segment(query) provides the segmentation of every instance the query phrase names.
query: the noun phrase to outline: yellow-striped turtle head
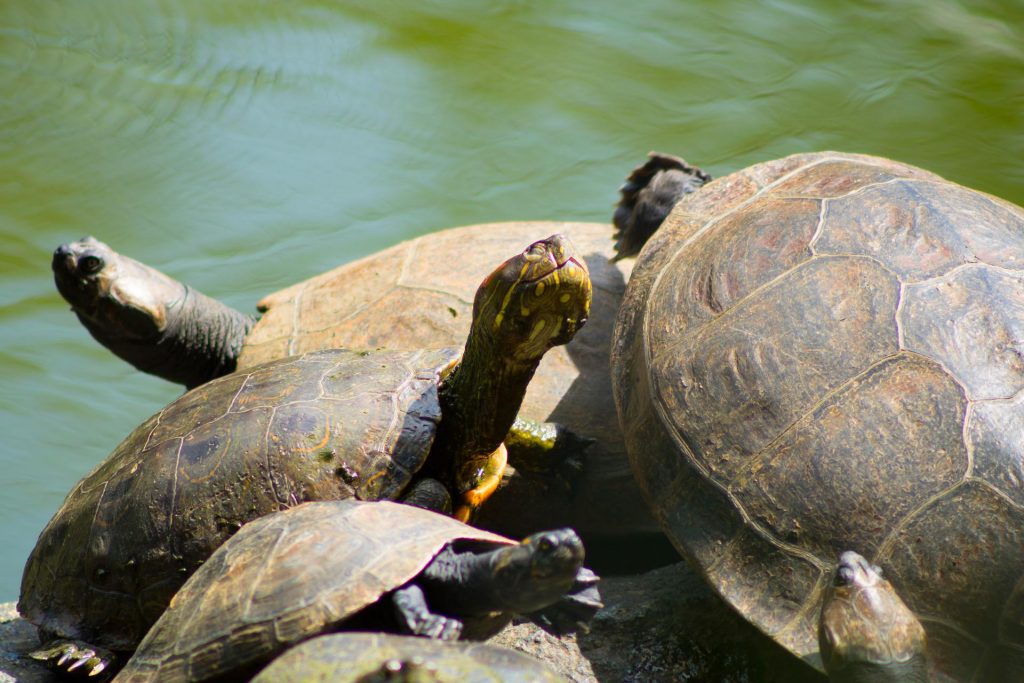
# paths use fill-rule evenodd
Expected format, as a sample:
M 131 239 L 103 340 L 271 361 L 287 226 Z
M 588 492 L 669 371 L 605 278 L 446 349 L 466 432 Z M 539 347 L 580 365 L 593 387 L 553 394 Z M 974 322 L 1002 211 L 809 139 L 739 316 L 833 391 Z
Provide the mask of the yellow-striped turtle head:
M 497 352 L 506 353 L 513 360 L 528 361 L 539 359 L 550 347 L 568 343 L 587 320 L 592 294 L 591 282 L 586 264 L 566 236 L 556 234 L 532 244 L 521 253 L 506 261 L 484 280 L 477 292 L 474 304 L 474 334 L 486 335 L 494 345 Z

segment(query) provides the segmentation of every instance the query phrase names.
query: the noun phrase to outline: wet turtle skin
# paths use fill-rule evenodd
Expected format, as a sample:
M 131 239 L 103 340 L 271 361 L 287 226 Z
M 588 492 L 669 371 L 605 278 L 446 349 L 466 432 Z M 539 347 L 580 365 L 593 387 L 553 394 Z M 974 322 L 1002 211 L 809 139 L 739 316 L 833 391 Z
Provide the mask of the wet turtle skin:
M 824 594 L 818 629 L 819 648 L 830 683 L 928 683 L 925 632 L 918 619 L 903 602 L 877 566 L 872 565 L 854 551 L 841 553 L 832 581 Z
M 204 681 L 227 675 L 240 677 L 292 645 L 327 631 L 356 627 L 370 630 L 387 629 L 393 620 L 389 612 L 369 612 L 382 597 L 414 580 L 449 543 L 478 552 L 517 544 L 511 540 L 422 509 L 396 503 L 344 500 L 309 503 L 253 521 L 216 551 L 178 593 L 115 680 L 124 683 Z M 513 613 L 483 609 L 479 613 L 462 617 L 461 637 L 479 640 L 491 636 L 512 620 Z M 582 546 L 577 545 L 578 557 L 560 557 L 556 568 L 570 570 L 551 573 L 561 593 L 568 589 L 582 559 Z M 505 566 L 487 567 L 488 575 L 501 582 Z M 429 604 L 437 614 L 447 614 L 444 604 Z M 549 565 L 526 566 L 527 575 Z M 449 639 L 439 632 L 434 637 Z
M 612 348 L 613 386 L 632 467 L 654 513 L 673 541 L 723 597 L 764 632 L 820 669 L 815 623 L 836 555 L 851 548 L 878 564 L 926 629 L 938 680 L 1024 681 L 1024 492 L 1021 455 L 1024 449 L 1024 215 L 1022 208 L 907 165 L 862 155 L 816 152 L 756 165 L 718 180 L 681 200 L 638 258 L 619 313 Z
M 370 633 L 347 633 L 319 637 L 293 648 L 276 659 L 253 679 L 253 683 L 361 683 L 365 680 L 401 680 L 402 667 L 417 666 L 427 671 L 425 680 L 441 683 L 557 683 L 565 680 L 536 659 L 510 649 L 482 643 L 465 642 L 449 643 L 410 637 Z M 390 669 L 395 678 L 380 677 Z

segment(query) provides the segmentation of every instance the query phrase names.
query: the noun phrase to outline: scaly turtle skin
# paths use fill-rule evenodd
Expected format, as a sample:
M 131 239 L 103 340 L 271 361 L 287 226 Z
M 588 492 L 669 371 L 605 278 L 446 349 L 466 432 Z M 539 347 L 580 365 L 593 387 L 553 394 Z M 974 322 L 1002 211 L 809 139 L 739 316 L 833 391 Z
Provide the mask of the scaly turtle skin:
M 881 569 L 869 563 L 856 552 L 848 551 L 841 554 L 831 584 L 825 591 L 818 628 L 819 645 L 824 667 L 832 683 L 928 683 L 925 632 L 918 619 L 902 601 L 889 582 L 882 577 Z
M 442 480 L 466 517 L 498 483 L 505 453 L 501 442 L 514 419 L 527 384 L 545 350 L 570 339 L 586 318 L 591 291 L 587 272 L 564 237 L 557 235 L 532 245 L 494 271 L 479 288 L 474 307 L 474 323 L 459 361 L 460 349 L 399 352 L 321 351 L 257 366 L 201 385 L 144 422 L 101 464 L 76 485 L 38 539 L 23 575 L 19 612 L 47 632 L 113 650 L 131 650 L 164 609 L 176 590 L 205 559 L 246 521 L 307 501 L 355 497 L 366 500 L 396 499 L 411 489 L 417 496 L 433 478 Z
M 59 289 L 92 335 L 108 348 L 141 369 L 193 387 L 237 366 L 241 370 L 291 355 L 332 348 L 414 350 L 455 346 L 464 342 L 470 326 L 473 297 L 479 282 L 508 254 L 544 234 L 564 233 L 576 246 L 589 268 L 594 287 L 591 321 L 572 342 L 545 355 L 536 378 L 530 384 L 520 412 L 527 422 L 513 430 L 509 444 L 510 461 L 521 473 L 530 452 L 550 450 L 555 434 L 536 438 L 537 423 L 553 421 L 587 441 L 583 473 L 571 483 L 571 496 L 554 476 L 532 477 L 526 490 L 513 479 L 511 495 L 497 496 L 478 522 L 516 537 L 553 525 L 571 526 L 589 537 L 597 534 L 622 538 L 641 532 L 661 535 L 645 507 L 630 471 L 612 397 L 608 357 L 613 322 L 631 269 L 632 259 L 614 262 L 610 225 L 597 223 L 513 222 L 462 227 L 428 234 L 339 267 L 269 295 L 259 302 L 259 321 L 231 309 L 91 239 L 63 245 L 54 255 L 54 275 Z M 187 351 L 211 346 L 234 353 L 209 352 L 207 360 Z M 457 254 L 458 267 L 436 267 L 450 262 Z
M 345 500 L 309 503 L 252 521 L 216 551 L 181 589 L 115 680 L 119 683 L 167 682 L 195 683 L 222 675 L 244 676 L 292 645 L 315 635 L 345 629 L 401 632 L 445 640 L 487 638 L 508 623 L 514 614 L 525 614 L 548 607 L 565 596 L 582 570 L 583 546 L 572 530 L 542 532 L 517 543 L 425 510 L 393 503 Z
M 364 633 L 346 633 L 318 637 L 295 647 L 278 657 L 253 679 L 253 683 L 362 683 L 370 681 L 417 681 L 422 680 L 439 683 L 564 683 L 564 679 L 534 658 L 510 649 L 482 643 L 465 642 L 449 643 L 404 636 Z
M 836 555 L 852 547 L 880 566 L 926 630 L 938 671 L 954 680 L 1024 680 L 1024 489 L 1021 485 L 1024 419 L 1024 209 L 904 164 L 860 155 L 818 152 L 763 163 L 720 179 L 681 199 L 636 262 L 617 321 L 612 353 L 614 391 L 631 463 L 654 513 L 676 545 L 737 611 L 790 650 L 820 667 L 815 622 Z

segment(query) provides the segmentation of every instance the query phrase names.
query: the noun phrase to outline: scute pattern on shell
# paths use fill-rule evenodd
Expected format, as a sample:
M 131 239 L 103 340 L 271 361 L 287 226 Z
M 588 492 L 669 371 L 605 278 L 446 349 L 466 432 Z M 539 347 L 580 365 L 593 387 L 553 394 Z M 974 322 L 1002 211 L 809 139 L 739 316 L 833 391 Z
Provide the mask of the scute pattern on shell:
M 132 649 L 162 612 L 177 589 L 201 563 L 245 522 L 311 500 L 359 499 L 393 499 L 402 492 L 429 452 L 440 416 L 437 394 L 437 376 L 461 350 L 444 349 L 431 351 L 367 353 L 335 350 L 312 353 L 263 365 L 209 382 L 177 399 L 132 432 L 113 453 L 74 488 L 43 532 L 25 567 L 19 609 L 31 621 L 62 636 L 78 638 L 110 649 Z
M 903 164 L 859 155 L 820 153 L 767 162 L 717 180 L 681 201 L 639 257 L 620 312 L 613 344 L 613 385 L 632 465 L 659 521 L 723 596 L 764 631 L 803 658 L 816 659 L 815 618 L 836 554 L 852 548 L 883 567 L 902 598 L 923 620 L 940 675 L 963 681 L 999 669 L 1024 672 L 1024 318 L 1024 209 Z
M 278 514 L 265 516 L 248 524 L 208 559 L 202 569 L 176 594 L 168 609 L 142 642 L 121 676 L 126 680 L 201 680 L 233 670 L 249 650 L 267 655 L 340 622 L 416 576 L 447 543 L 459 539 L 470 539 L 498 545 L 512 543 L 508 539 L 461 524 L 454 519 L 398 503 L 345 500 L 307 503 Z

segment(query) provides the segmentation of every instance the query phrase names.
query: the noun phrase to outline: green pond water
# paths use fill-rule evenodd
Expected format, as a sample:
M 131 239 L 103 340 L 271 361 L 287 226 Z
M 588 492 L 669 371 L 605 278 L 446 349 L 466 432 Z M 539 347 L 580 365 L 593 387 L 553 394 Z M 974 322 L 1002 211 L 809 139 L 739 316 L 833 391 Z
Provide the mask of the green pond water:
M 110 0 L 71 2 L 4 0 L 0 7 L 0 511 L 0 601 L 16 598 L 23 564 L 38 534 L 71 486 L 135 426 L 181 392 L 178 387 L 137 372 L 92 341 L 56 293 L 50 274 L 50 253 L 58 244 L 88 234 L 246 311 L 265 293 L 411 237 L 455 225 L 511 219 L 608 220 L 621 178 L 650 148 L 679 153 L 717 175 L 784 154 L 830 148 L 879 154 L 918 164 L 957 181 L 1024 204 L 1024 6 L 1018 1 L 795 2 L 566 0 L 281 2 Z

